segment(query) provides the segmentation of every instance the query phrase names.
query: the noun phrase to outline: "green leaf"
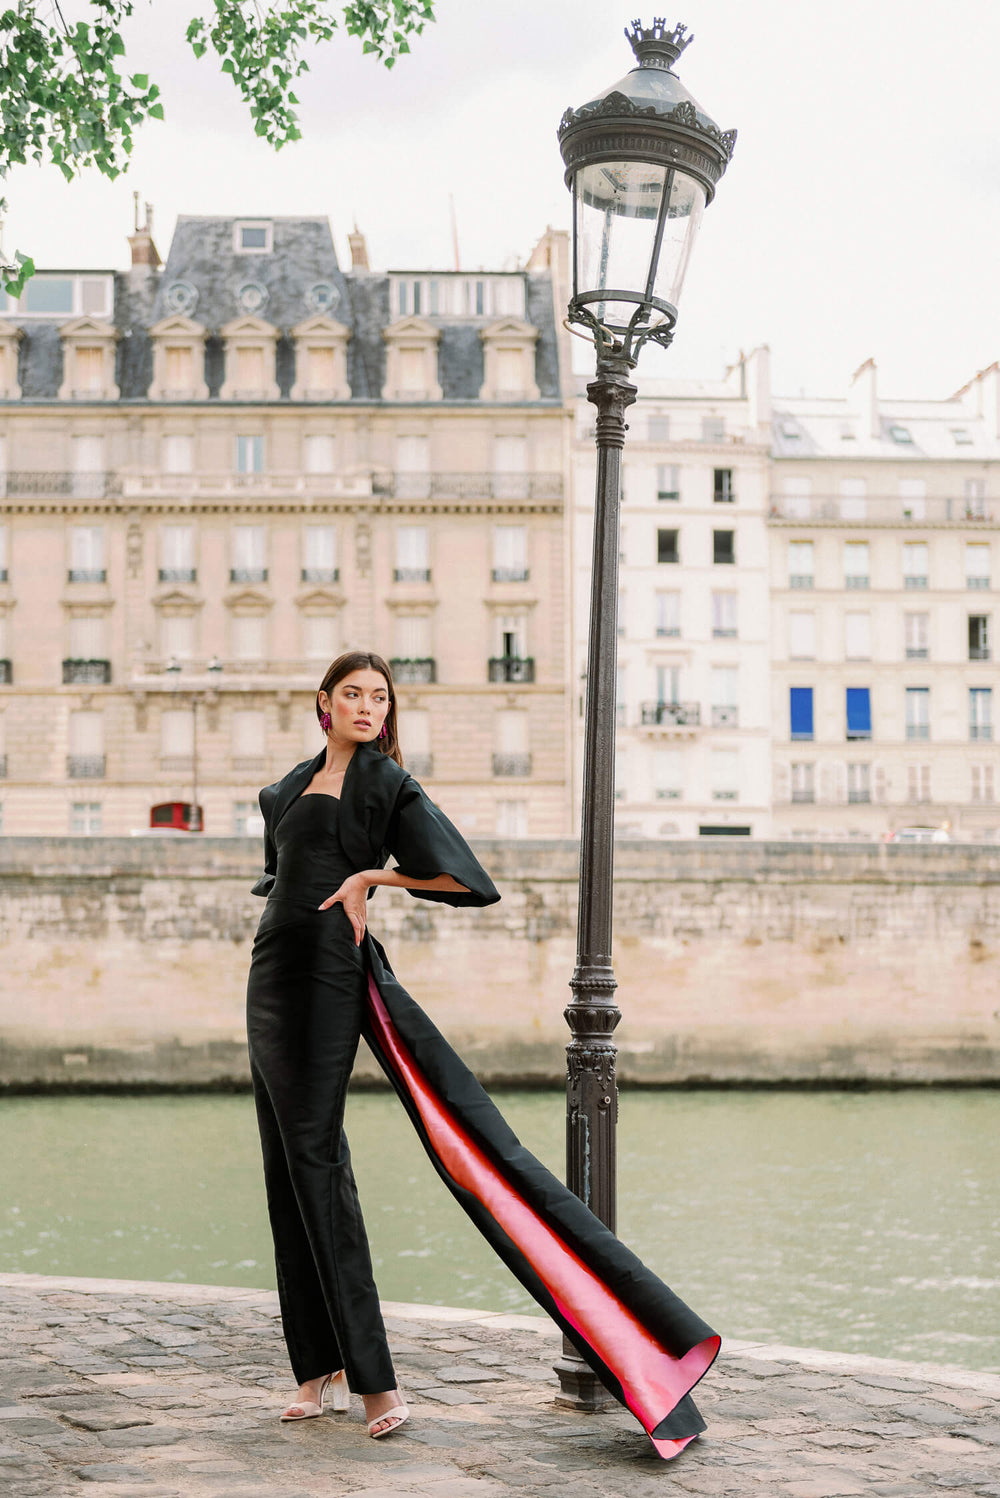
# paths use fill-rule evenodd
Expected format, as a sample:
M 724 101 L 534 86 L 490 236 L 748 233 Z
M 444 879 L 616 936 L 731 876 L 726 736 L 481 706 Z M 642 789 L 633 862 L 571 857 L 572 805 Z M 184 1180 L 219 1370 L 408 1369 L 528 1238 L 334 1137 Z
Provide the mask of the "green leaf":
M 130 81 L 132 86 L 145 91 L 149 85 L 148 75 L 144 74 L 136 74 L 131 77 Z
M 155 103 L 150 108 L 148 112 L 150 117 L 160 120 L 165 120 L 164 109 L 162 103 Z

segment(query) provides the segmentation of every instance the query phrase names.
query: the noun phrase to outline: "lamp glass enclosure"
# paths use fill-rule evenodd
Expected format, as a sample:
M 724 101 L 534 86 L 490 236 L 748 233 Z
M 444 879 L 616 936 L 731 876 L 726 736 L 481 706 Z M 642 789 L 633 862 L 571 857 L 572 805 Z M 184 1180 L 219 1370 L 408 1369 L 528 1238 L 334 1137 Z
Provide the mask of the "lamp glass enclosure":
M 707 200 L 702 184 L 676 168 L 637 161 L 610 161 L 582 166 L 574 174 L 574 306 L 585 307 L 605 328 L 620 332 L 626 329 L 641 307 L 637 326 L 649 329 L 672 324 L 694 241 Z

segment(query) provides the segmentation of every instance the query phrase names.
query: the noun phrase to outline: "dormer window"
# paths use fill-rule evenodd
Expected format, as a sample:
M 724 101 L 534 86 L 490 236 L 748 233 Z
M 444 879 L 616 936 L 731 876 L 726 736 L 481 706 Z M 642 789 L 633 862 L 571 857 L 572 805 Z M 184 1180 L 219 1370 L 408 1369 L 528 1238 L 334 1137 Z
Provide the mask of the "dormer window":
M 0 324 L 0 400 L 15 400 L 20 398 L 21 393 L 18 375 L 18 350 L 23 334 L 21 329 Z
M 273 246 L 273 224 L 269 221 L 239 221 L 234 228 L 234 252 L 239 253 L 271 253 Z
M 325 314 L 318 314 L 303 321 L 291 330 L 296 354 L 296 379 L 291 391 L 292 400 L 348 400 L 351 394 L 347 379 L 347 344 L 351 335 L 347 327 Z
M 913 438 L 908 428 L 900 424 L 891 424 L 888 429 L 888 435 L 893 442 L 903 445 L 912 445 Z
M 383 338 L 386 344 L 386 370 L 383 398 L 389 400 L 412 401 L 440 401 L 443 397 L 437 370 L 437 350 L 440 337 L 439 331 L 423 318 L 409 317 L 400 320 L 383 331 Z
M 538 330 L 528 323 L 514 319 L 504 319 L 487 327 L 481 334 L 484 353 L 484 381 L 479 393 L 480 399 L 500 402 L 537 400 L 540 396 L 534 373 L 534 354 Z
M 115 382 L 115 350 L 119 332 L 111 326 L 88 316 L 68 320 L 59 330 L 64 356 L 64 375 L 58 398 L 65 400 L 95 400 L 118 399 L 119 390 Z
M 952 428 L 951 432 L 955 445 L 973 445 L 973 439 L 971 433 L 965 428 Z
M 202 400 L 208 398 L 208 387 L 204 378 L 204 327 L 187 316 L 176 314 L 161 320 L 150 329 L 153 346 L 153 378 L 148 392 L 150 400 Z
M 233 320 L 221 329 L 225 350 L 225 379 L 220 391 L 220 398 L 224 400 L 278 400 L 280 393 L 275 377 L 275 352 L 278 330 L 270 324 L 258 318 L 247 316 Z

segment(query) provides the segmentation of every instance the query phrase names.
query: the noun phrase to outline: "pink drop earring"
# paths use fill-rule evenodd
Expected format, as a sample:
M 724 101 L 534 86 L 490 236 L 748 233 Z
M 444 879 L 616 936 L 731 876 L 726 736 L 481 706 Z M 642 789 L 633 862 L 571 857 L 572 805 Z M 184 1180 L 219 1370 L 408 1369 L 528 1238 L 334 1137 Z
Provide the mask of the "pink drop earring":
M 320 726 L 324 733 L 328 733 L 331 727 L 332 721 L 331 716 L 329 712 L 325 712 L 321 715 L 320 722 Z
M 378 738 L 381 740 L 387 737 L 387 732 L 385 722 L 383 722 Z

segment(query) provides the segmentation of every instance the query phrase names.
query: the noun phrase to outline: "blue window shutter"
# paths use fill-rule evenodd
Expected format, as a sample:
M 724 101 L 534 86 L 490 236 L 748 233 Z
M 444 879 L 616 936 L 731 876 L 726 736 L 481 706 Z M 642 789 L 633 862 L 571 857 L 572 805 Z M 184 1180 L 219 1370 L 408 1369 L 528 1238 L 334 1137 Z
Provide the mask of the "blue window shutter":
M 846 688 L 847 738 L 871 738 L 870 688 Z
M 812 739 L 814 734 L 813 721 L 813 689 L 809 687 L 791 687 L 790 692 L 790 723 L 792 739 Z

